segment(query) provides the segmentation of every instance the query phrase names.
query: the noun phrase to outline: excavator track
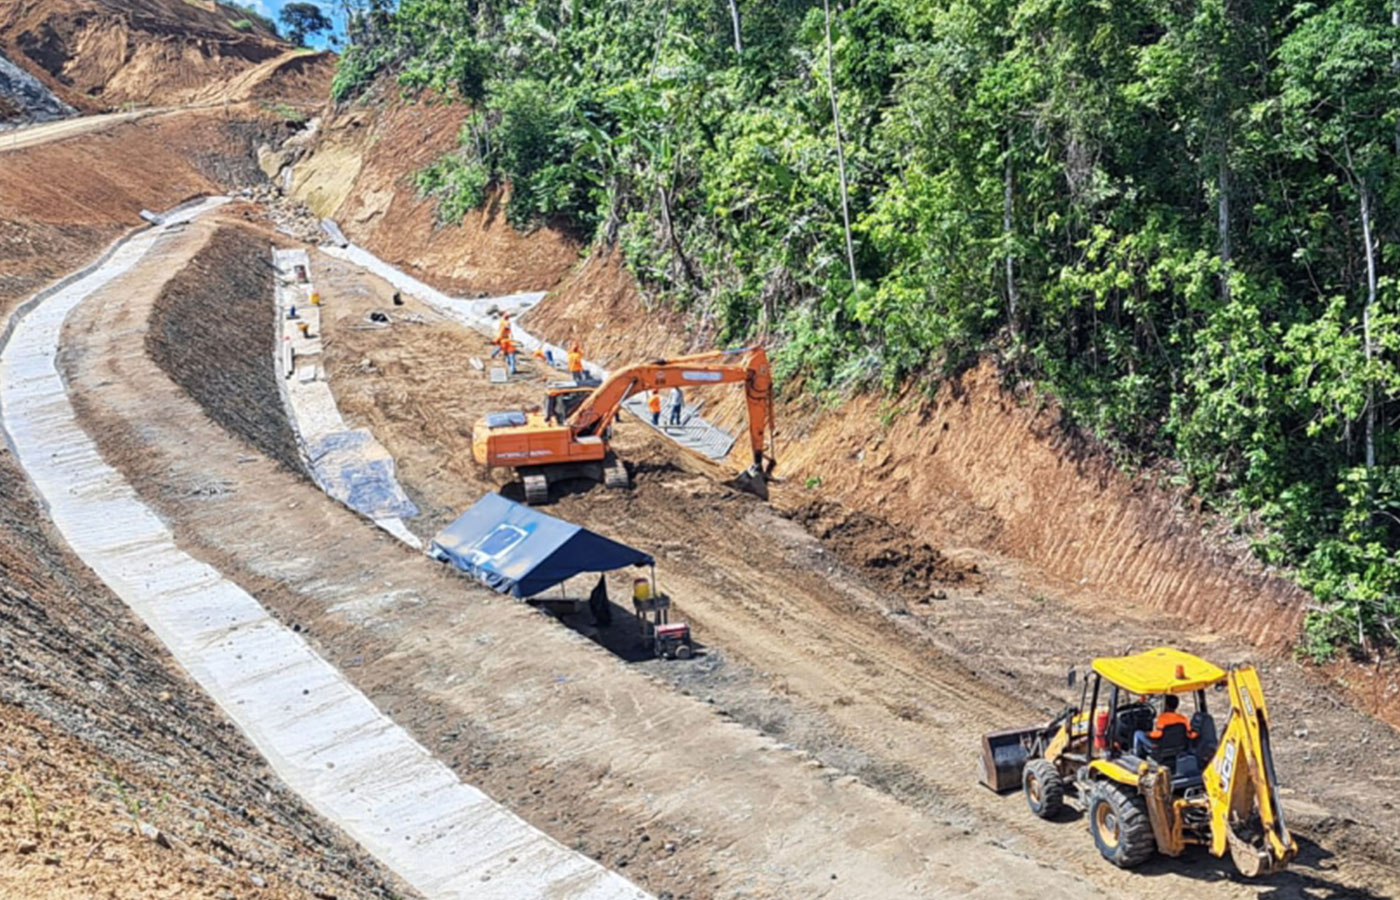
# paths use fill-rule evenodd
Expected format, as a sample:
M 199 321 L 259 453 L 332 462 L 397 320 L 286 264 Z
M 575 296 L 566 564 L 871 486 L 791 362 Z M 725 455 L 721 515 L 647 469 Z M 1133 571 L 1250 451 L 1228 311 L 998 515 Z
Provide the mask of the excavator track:
M 624 462 L 615 457 L 604 464 L 604 483 L 609 489 L 623 490 L 631 487 L 630 476 Z
M 523 482 L 526 504 L 532 506 L 539 505 L 549 502 L 549 485 L 547 476 L 543 474 L 528 474 L 523 476 Z

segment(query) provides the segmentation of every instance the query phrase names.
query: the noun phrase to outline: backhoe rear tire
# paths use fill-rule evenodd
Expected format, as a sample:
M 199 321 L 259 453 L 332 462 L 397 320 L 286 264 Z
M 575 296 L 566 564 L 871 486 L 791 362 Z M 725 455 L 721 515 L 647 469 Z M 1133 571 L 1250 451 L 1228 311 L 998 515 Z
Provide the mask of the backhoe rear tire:
M 1064 783 L 1053 763 L 1042 758 L 1029 761 L 1023 771 L 1023 789 L 1026 800 L 1032 813 L 1043 819 L 1053 819 L 1062 811 L 1064 803 Z
M 1091 790 L 1087 807 L 1089 828 L 1101 855 L 1119 868 L 1130 868 L 1146 861 L 1155 852 L 1155 840 L 1144 798 L 1126 788 L 1110 782 L 1099 782 Z

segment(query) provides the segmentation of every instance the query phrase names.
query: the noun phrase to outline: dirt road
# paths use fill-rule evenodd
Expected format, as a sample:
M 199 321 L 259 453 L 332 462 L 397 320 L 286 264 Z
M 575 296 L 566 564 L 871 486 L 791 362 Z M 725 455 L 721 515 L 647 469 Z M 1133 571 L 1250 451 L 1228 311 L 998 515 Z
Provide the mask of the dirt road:
M 1031 819 L 1019 798 L 998 798 L 972 782 L 980 732 L 1045 717 L 1062 698 L 1064 673 L 1104 647 L 1103 604 L 1001 558 L 970 555 L 951 562 L 877 521 L 821 504 L 797 487 L 780 490 L 772 509 L 684 471 L 672 453 L 647 439 L 642 428 L 622 426 L 618 447 L 636 466 L 636 491 L 620 494 L 598 490 L 562 497 L 551 512 L 638 545 L 658 556 L 663 583 L 710 652 L 694 664 L 636 663 L 682 691 L 714 702 L 742 722 L 853 774 L 922 814 L 978 834 L 1057 869 L 1131 896 L 1251 896 L 1262 890 L 1339 892 L 1347 896 L 1390 896 L 1398 889 L 1396 831 L 1386 798 L 1400 771 L 1392 759 L 1375 768 L 1370 741 L 1393 748 L 1396 735 L 1385 726 L 1349 710 L 1294 664 L 1265 664 L 1275 715 L 1294 737 L 1277 752 L 1295 822 L 1309 841 L 1302 865 L 1267 888 L 1231 883 L 1225 867 L 1203 854 L 1149 864 L 1150 879 L 1114 871 L 1100 860 L 1081 828 Z M 416 527 L 424 538 L 492 485 L 470 461 L 469 426 L 481 413 L 538 402 L 539 381 L 527 376 L 507 386 L 492 385 L 465 362 L 488 351 L 483 339 L 414 306 L 427 325 L 403 323 L 381 331 L 355 328 L 372 308 L 396 315 L 383 285 L 336 261 L 320 260 L 314 273 L 329 302 L 327 352 L 332 385 L 346 418 L 369 427 L 397 458 L 402 480 L 427 514 Z M 1249 649 L 1162 619 L 1145 610 L 1123 609 L 1110 640 L 1125 648 L 1184 642 L 1219 660 L 1251 659 Z M 622 623 L 595 635 L 585 621 L 573 623 L 624 659 L 640 659 L 625 615 Z M 1340 751 L 1323 735 L 1358 734 L 1360 742 Z
M 226 82 L 213 84 L 200 92 L 200 99 L 177 106 L 162 106 L 75 117 L 0 132 L 0 153 L 30 148 L 108 129 L 115 125 L 156 117 L 204 109 L 212 109 L 243 102 L 260 94 L 265 84 L 291 65 L 327 56 L 298 49 L 264 62 Z M 292 97 L 292 103 L 297 104 L 298 98 Z
M 387 712 L 469 779 L 553 836 L 603 861 L 663 897 L 1003 897 L 1008 887 L 1052 897 L 1082 894 L 1086 884 L 1073 874 L 1050 870 L 966 827 L 929 816 L 748 728 L 698 698 L 689 698 L 529 608 L 481 590 L 384 537 L 301 479 L 221 430 L 145 355 L 143 335 L 161 273 L 135 271 L 79 309 L 66 330 L 68 374 L 79 411 L 111 461 L 171 520 L 184 547 L 234 577 L 308 637 Z M 219 305 L 218 315 L 247 315 L 249 327 L 270 330 L 271 298 L 264 307 Z M 186 253 L 193 254 L 208 236 L 207 225 L 190 228 Z M 277 413 L 272 398 L 247 397 L 249 404 Z M 202 297 L 205 314 L 215 313 L 208 291 Z

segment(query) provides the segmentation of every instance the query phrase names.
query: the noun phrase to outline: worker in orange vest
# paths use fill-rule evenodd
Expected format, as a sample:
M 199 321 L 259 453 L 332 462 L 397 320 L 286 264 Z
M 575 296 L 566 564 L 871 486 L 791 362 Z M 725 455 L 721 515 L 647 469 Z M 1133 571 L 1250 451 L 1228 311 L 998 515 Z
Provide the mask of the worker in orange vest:
M 578 383 L 582 383 L 584 379 L 584 371 L 583 356 L 579 342 L 575 340 L 570 343 L 567 359 L 568 365 L 568 369 L 571 379 Z
M 516 361 L 517 359 L 518 347 L 511 337 L 508 335 L 500 340 L 498 348 L 506 358 L 508 372 L 511 376 L 517 374 Z
M 1185 727 L 1188 740 L 1193 740 L 1199 736 L 1191 727 L 1189 720 L 1179 712 L 1180 698 L 1174 694 L 1166 694 L 1163 699 L 1163 708 L 1156 718 L 1152 732 L 1136 731 L 1133 736 L 1133 753 L 1141 758 L 1146 758 L 1149 752 L 1154 749 L 1154 743 L 1162 738 L 1165 728 L 1175 725 Z
M 653 390 L 650 394 L 648 402 L 648 408 L 650 412 L 652 424 L 659 428 L 659 423 L 662 404 L 661 398 L 658 391 Z
M 498 322 L 496 337 L 493 343 L 496 345 L 491 354 L 492 359 L 496 357 L 498 353 L 504 352 L 504 342 L 510 340 L 512 336 L 510 321 L 510 314 L 507 312 L 502 314 Z

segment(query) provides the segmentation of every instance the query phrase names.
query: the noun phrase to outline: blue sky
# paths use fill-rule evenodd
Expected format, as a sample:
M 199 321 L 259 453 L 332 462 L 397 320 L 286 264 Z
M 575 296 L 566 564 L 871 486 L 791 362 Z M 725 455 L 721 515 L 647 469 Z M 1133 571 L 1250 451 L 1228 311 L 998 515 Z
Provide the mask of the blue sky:
M 277 21 L 280 11 L 285 4 L 297 0 L 240 0 L 271 20 Z M 327 0 L 301 0 L 301 2 L 312 2 L 322 10 L 335 24 L 336 33 L 343 36 L 344 32 L 344 18 L 337 4 L 333 4 Z M 314 37 L 309 41 L 310 45 L 319 48 L 325 48 L 327 44 L 327 35 L 319 35 Z

